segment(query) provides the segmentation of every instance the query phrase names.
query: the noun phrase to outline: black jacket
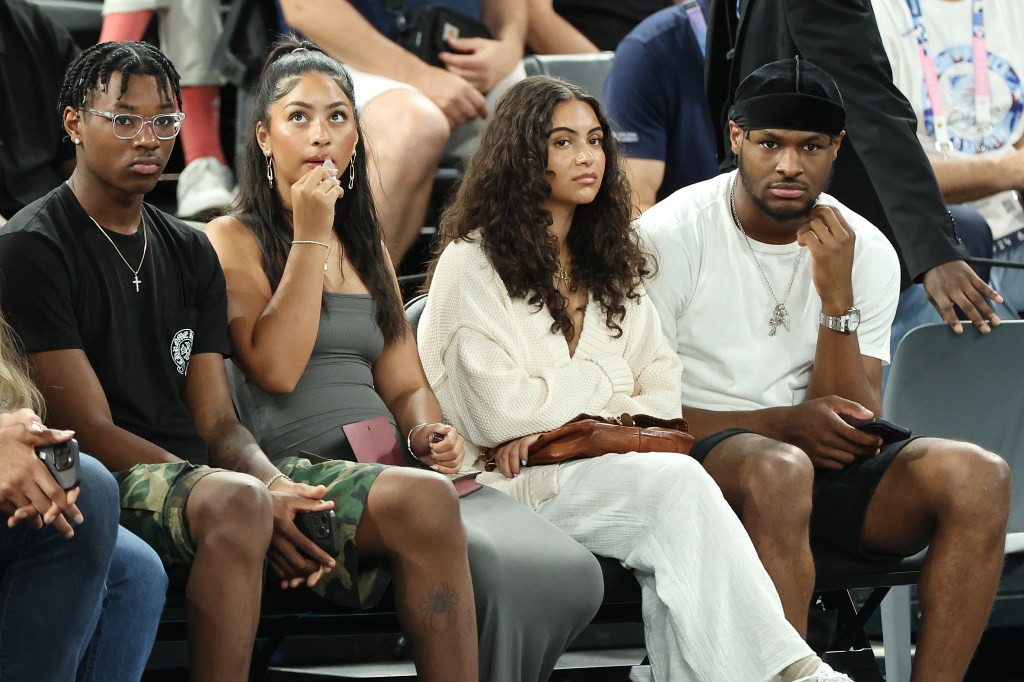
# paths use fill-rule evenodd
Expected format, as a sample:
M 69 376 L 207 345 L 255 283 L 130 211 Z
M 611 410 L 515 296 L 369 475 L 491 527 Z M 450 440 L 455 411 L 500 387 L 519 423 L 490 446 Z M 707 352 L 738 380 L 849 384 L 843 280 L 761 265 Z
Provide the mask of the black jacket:
M 741 17 L 736 18 L 736 0 L 712 0 L 707 49 L 706 88 L 712 120 L 723 134 L 719 139 L 719 158 L 725 167 L 733 164 L 728 144 L 727 114 L 736 88 L 743 78 L 766 63 L 799 55 L 828 72 L 838 84 L 847 110 L 846 137 L 840 151 L 829 193 L 879 227 L 894 245 L 900 257 L 904 288 L 934 266 L 967 257 L 946 208 L 929 162 L 916 135 L 916 118 L 910 105 L 895 86 L 869 0 L 743 0 Z

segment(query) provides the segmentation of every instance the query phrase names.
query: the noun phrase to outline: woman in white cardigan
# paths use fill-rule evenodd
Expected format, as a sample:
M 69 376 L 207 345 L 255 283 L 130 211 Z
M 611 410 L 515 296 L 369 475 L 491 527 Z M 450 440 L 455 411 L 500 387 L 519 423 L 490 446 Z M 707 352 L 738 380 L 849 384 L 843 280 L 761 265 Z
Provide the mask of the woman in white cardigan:
M 673 453 L 628 453 L 536 467 L 525 466 L 526 448 L 543 432 L 557 427 L 579 414 L 647 413 L 662 418 L 680 417 L 681 366 L 662 335 L 655 311 L 640 283 L 653 267 L 630 224 L 629 191 L 607 121 L 596 100 L 564 81 L 536 76 L 513 87 L 499 103 L 452 204 L 442 219 L 443 238 L 440 254 L 432 266 L 430 292 L 417 337 L 424 368 L 448 420 L 467 438 L 466 461 L 482 469 L 478 456 L 489 452 L 499 469 L 478 479 L 521 500 L 597 554 L 614 557 L 633 570 L 642 588 L 647 647 L 656 680 L 849 680 L 821 663 L 786 620 L 777 595 L 746 534 L 710 477 L 691 458 Z

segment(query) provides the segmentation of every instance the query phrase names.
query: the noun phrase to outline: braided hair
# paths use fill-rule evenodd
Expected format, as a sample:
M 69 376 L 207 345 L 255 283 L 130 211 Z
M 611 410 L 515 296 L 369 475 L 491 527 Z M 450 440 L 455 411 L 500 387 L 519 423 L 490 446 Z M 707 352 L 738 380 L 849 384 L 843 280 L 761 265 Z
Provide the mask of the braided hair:
M 170 98 L 172 92 L 179 109 L 182 105 L 178 73 L 169 59 L 158 49 L 150 44 L 142 42 L 106 42 L 91 46 L 83 51 L 68 67 L 58 96 L 58 113 L 62 114 L 66 107 L 79 108 L 85 105 L 89 96 L 98 89 L 105 91 L 113 72 L 121 73 L 120 97 L 126 93 L 131 75 L 152 76 L 158 80 L 163 95 Z

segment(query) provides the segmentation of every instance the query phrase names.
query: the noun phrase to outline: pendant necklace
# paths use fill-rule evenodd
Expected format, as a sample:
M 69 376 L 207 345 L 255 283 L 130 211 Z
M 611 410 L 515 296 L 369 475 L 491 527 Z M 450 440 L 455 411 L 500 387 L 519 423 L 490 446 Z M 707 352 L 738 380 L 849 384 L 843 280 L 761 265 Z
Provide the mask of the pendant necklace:
M 751 255 L 765 285 L 775 304 L 769 319 L 770 330 L 767 335 L 775 336 L 780 326 L 789 332 L 790 328 L 790 314 L 786 305 L 793 288 L 798 270 L 806 251 L 806 247 L 801 247 L 793 265 L 793 271 L 783 299 L 779 300 L 754 250 L 750 239 L 744 229 L 737 212 L 735 200 L 735 190 L 737 179 L 733 179 L 730 189 L 730 205 L 733 221 L 743 236 Z
M 138 276 L 144 263 L 147 252 L 148 244 L 148 233 L 144 214 L 140 213 L 140 222 L 144 235 L 144 245 L 141 259 L 137 268 L 133 268 L 127 260 L 104 228 L 90 215 L 90 219 L 104 236 L 115 250 L 121 259 L 132 273 L 135 278 L 130 282 L 134 285 L 136 293 L 140 292 L 140 288 L 141 281 Z

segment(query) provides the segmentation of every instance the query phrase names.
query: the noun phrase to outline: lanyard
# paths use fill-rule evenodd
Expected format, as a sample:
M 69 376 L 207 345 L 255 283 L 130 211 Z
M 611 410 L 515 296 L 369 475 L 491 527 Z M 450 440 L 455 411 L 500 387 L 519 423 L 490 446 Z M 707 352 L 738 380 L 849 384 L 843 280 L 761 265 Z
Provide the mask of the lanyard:
M 945 112 L 935 63 L 927 49 L 927 36 L 922 20 L 920 0 L 906 0 L 913 20 L 918 49 L 918 53 L 922 68 L 927 96 L 931 110 L 936 138 L 936 149 L 945 156 L 949 155 L 952 145 L 947 125 L 948 120 Z M 983 0 L 972 0 L 972 44 L 973 52 L 975 125 L 983 134 L 991 129 L 990 88 L 987 53 L 987 41 L 985 32 Z
M 685 11 L 688 16 L 689 24 L 698 42 L 702 56 L 706 56 L 706 46 L 707 24 L 702 10 L 697 0 L 685 0 L 682 4 Z

